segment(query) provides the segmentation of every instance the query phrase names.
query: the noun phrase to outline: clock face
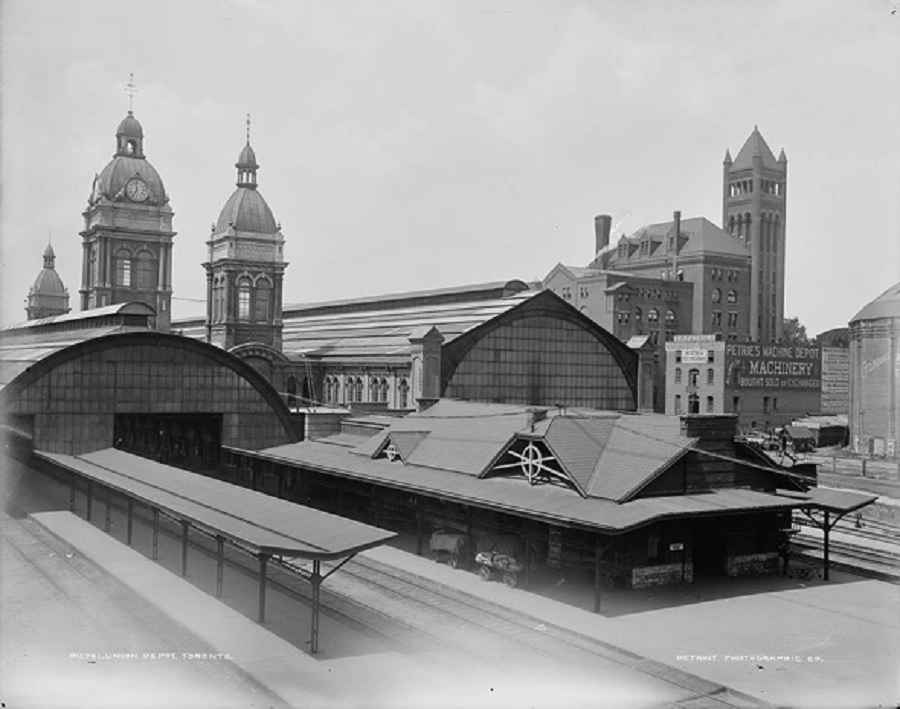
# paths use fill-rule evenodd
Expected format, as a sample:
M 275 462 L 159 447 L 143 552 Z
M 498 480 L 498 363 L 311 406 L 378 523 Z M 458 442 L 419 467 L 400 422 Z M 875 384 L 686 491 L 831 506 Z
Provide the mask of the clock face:
M 137 202 L 141 202 L 147 199 L 149 195 L 149 190 L 146 184 L 140 178 L 133 178 L 126 183 L 125 190 L 127 197 L 131 200 Z

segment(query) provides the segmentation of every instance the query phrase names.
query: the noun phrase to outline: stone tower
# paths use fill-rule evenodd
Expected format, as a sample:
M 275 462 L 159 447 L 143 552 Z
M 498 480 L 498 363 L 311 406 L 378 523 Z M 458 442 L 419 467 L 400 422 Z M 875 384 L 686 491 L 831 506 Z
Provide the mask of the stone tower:
M 130 110 L 116 130 L 116 151 L 112 159 L 95 178 L 84 216 L 82 285 L 80 290 L 82 310 L 131 301 L 141 301 L 156 310 L 156 329 L 169 330 L 171 319 L 172 276 L 173 214 L 161 177 L 144 155 L 142 126 Z
M 745 243 L 751 255 L 750 288 L 750 338 L 762 342 L 777 342 L 783 335 L 784 305 L 787 159 L 783 148 L 777 161 L 756 126 L 735 159 L 726 151 L 723 167 L 723 208 L 722 229 Z
M 204 266 L 207 276 L 207 341 L 227 349 L 246 343 L 260 343 L 280 351 L 282 338 L 282 290 L 283 274 L 287 264 L 284 260 L 284 238 L 271 210 L 258 189 L 257 180 L 258 162 L 250 144 L 248 119 L 247 141 L 238 158 L 236 188 L 222 209 L 208 241 L 209 257 Z
M 43 268 L 37 277 L 28 295 L 26 311 L 28 320 L 38 319 L 64 314 L 70 312 L 68 292 L 55 268 L 55 255 L 52 245 L 48 243 L 43 255 Z

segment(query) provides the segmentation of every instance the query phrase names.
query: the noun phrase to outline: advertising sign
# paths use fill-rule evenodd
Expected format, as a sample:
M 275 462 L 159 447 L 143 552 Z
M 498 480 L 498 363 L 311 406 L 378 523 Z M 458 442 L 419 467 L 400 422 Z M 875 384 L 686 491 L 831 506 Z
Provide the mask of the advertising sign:
M 725 349 L 727 385 L 736 388 L 785 389 L 800 390 L 821 389 L 821 358 L 820 347 L 805 345 L 768 345 L 756 343 L 727 343 Z
M 708 349 L 684 349 L 682 352 L 682 363 L 687 364 L 703 364 L 708 362 Z
M 845 348 L 823 347 L 822 352 L 822 399 L 821 408 L 823 412 L 836 413 L 849 413 L 849 350 Z

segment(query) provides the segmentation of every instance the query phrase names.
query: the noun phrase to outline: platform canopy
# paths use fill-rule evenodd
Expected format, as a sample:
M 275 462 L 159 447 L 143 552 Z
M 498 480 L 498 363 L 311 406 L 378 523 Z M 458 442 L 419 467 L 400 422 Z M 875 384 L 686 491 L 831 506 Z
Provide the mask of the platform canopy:
M 96 483 L 214 534 L 224 536 L 259 553 L 316 560 L 341 559 L 382 544 L 397 535 L 391 532 L 198 474 L 192 473 L 111 448 L 77 456 L 35 451 L 35 455 Z

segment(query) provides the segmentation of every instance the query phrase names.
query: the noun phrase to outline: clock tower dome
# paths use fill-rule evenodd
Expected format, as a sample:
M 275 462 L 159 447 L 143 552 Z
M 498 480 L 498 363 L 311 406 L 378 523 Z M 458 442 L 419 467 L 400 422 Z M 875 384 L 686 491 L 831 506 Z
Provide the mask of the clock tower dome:
M 112 159 L 95 178 L 84 216 L 82 285 L 80 290 L 82 310 L 130 301 L 144 302 L 156 310 L 156 329 L 169 330 L 171 318 L 172 277 L 173 213 L 161 177 L 144 155 L 144 137 L 142 127 L 130 109 L 116 130 L 116 150 Z

